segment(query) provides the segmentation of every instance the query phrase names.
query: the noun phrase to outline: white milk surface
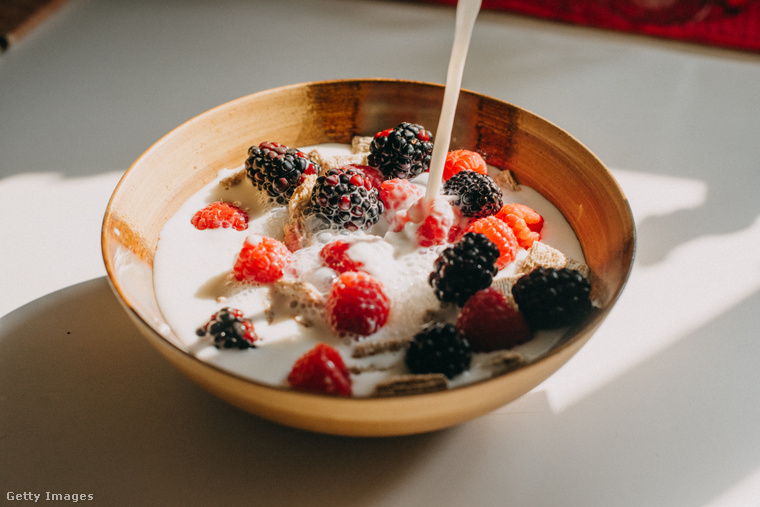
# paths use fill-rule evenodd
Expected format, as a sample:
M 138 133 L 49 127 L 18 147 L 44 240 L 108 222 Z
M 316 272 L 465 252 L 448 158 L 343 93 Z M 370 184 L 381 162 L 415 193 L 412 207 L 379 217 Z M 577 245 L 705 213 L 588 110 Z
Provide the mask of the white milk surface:
M 288 219 L 286 206 L 274 205 L 246 179 L 228 190 L 217 182 L 241 169 L 220 171 L 218 178 L 190 198 L 162 228 L 154 261 L 154 283 L 158 304 L 171 329 L 200 359 L 250 379 L 278 386 L 287 386 L 287 377 L 295 360 L 320 341 L 339 349 L 347 366 L 382 370 L 352 374 L 354 396 L 369 396 L 378 381 L 405 371 L 402 352 L 384 353 L 360 359 L 350 357 L 355 338 L 335 336 L 320 314 L 306 326 L 295 319 L 285 303 L 269 301 L 269 286 L 237 282 L 232 275 L 232 269 L 246 236 L 257 233 L 283 240 L 283 227 Z M 429 310 L 440 311 L 440 304 L 426 280 L 442 247 L 417 248 L 413 223 L 398 233 L 388 232 L 387 222 L 383 218 L 368 232 L 318 233 L 315 245 L 296 251 L 297 276 L 327 294 L 335 272 L 320 265 L 318 253 L 322 246 L 339 236 L 354 240 L 349 252 L 353 259 L 363 262 L 364 270 L 381 281 L 391 302 L 388 322 L 376 333 L 361 340 L 381 340 L 395 337 L 408 338 L 417 333 L 423 323 L 423 317 Z M 568 257 L 584 263 L 582 250 L 574 232 L 560 212 L 536 191 L 523 186 L 518 193 L 504 189 L 504 202 L 525 203 L 545 218 L 541 241 L 561 251 Z M 205 324 L 216 311 L 227 306 L 240 309 L 251 320 L 260 339 L 254 348 L 243 350 L 220 350 L 196 335 L 196 329 Z M 248 230 L 220 229 L 198 230 L 190 223 L 194 213 L 215 201 L 237 202 L 249 213 Z M 562 333 L 541 331 L 529 342 L 514 348 L 529 360 L 550 350 Z M 475 353 L 471 368 L 448 382 L 453 387 L 490 377 L 493 372 L 482 366 L 490 354 Z M 519 248 L 517 260 L 500 271 L 496 278 L 513 273 L 526 252 Z M 325 145 L 318 148 L 326 153 L 350 153 L 350 146 Z M 412 180 L 424 189 L 427 173 Z M 308 152 L 315 147 L 304 147 L 301 151 Z

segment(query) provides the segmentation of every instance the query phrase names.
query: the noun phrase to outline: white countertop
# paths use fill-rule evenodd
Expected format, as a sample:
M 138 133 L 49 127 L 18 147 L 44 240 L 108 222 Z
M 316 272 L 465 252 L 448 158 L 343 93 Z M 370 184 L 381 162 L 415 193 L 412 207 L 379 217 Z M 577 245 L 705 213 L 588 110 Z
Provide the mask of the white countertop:
M 10 506 L 8 494 L 91 494 L 94 505 L 619 506 L 760 506 L 760 111 L 760 56 L 534 20 L 504 13 L 482 12 L 473 34 L 463 87 L 526 107 L 575 135 L 609 166 L 629 198 L 639 233 L 634 271 L 617 306 L 590 342 L 558 373 L 516 402 L 461 426 L 427 435 L 385 439 L 349 439 L 311 434 L 273 425 L 225 405 L 186 380 L 152 349 L 131 324 L 108 286 L 100 252 L 100 223 L 111 192 L 132 161 L 171 128 L 216 105 L 253 92 L 296 82 L 338 78 L 387 77 L 444 83 L 453 32 L 453 8 L 369 0 L 260 0 L 256 2 L 133 2 L 74 0 L 0 58 L 0 260 L 0 493 Z

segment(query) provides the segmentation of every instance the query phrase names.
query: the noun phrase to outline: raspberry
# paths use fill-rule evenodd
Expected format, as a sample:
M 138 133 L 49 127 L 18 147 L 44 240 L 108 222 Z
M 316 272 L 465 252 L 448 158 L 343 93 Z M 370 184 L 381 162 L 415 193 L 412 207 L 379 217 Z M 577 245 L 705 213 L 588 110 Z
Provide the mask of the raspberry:
M 423 195 L 422 189 L 408 180 L 399 178 L 395 178 L 384 181 L 381 185 L 378 196 L 385 206 L 385 216 L 389 223 L 392 231 L 396 232 L 400 231 L 409 220 L 406 212 L 412 204 L 419 200 Z
M 235 204 L 218 201 L 210 204 L 196 213 L 191 219 L 191 223 L 199 230 L 222 228 L 233 228 L 239 231 L 247 229 L 248 225 L 248 214 Z
M 377 133 L 370 144 L 368 159 L 369 165 L 376 167 L 383 173 L 386 179 L 398 178 L 411 179 L 428 170 L 433 149 L 432 134 L 420 125 L 405 122 L 392 129 L 387 129 Z
M 443 194 L 454 196 L 455 200 L 452 204 L 459 207 L 463 216 L 478 218 L 496 214 L 501 208 L 503 195 L 501 190 L 489 176 L 471 171 L 462 171 L 453 175 L 443 184 Z
M 293 255 L 283 243 L 271 237 L 255 234 L 246 238 L 233 269 L 236 280 L 248 282 L 271 283 L 279 279 L 283 276 L 285 268 L 293 261 Z
M 341 396 L 352 396 L 352 386 L 350 373 L 338 351 L 334 348 L 324 343 L 319 343 L 296 360 L 288 376 L 288 382 L 291 388 L 302 391 Z
M 366 229 L 377 223 L 384 210 L 384 205 L 378 198 L 378 190 L 372 187 L 371 181 L 359 170 L 347 166 L 340 169 L 331 169 L 325 174 L 318 177 L 312 192 L 306 213 L 315 215 L 325 227 L 338 226 L 349 230 Z
M 434 264 L 434 270 L 429 276 L 428 282 L 433 288 L 438 299 L 443 302 L 452 302 L 462 306 L 470 296 L 480 290 L 490 286 L 493 278 L 497 271 L 495 263 L 499 255 L 498 247 L 483 234 L 470 232 L 465 234 L 460 241 L 443 250 Z
M 508 349 L 525 342 L 531 338 L 531 330 L 523 314 L 513 308 L 506 299 L 497 289 L 489 287 L 474 294 L 464 305 L 456 321 L 456 326 L 461 335 L 465 337 L 469 342 L 473 351 L 480 352 L 486 352 L 503 349 Z
M 332 286 L 325 307 L 330 325 L 337 333 L 350 333 L 362 336 L 367 336 L 376 332 L 386 323 L 390 309 L 390 301 L 385 294 L 382 283 L 365 272 L 348 272 L 341 273 Z
M 423 196 L 423 192 L 421 188 L 406 179 L 395 178 L 384 181 L 381 185 L 379 192 L 379 197 L 385 207 L 387 214 L 394 214 L 399 211 L 408 209 L 414 203 Z
M 212 315 L 211 319 L 203 326 L 196 330 L 197 335 L 203 337 L 211 337 L 216 348 L 227 348 L 246 349 L 250 347 L 255 347 L 255 343 L 258 339 L 251 321 L 244 318 L 242 310 L 225 307 Z
M 321 166 L 309 160 L 305 154 L 280 143 L 270 142 L 263 142 L 257 147 L 252 145 L 248 151 L 248 157 L 245 162 L 245 167 L 249 178 L 258 189 L 266 191 L 269 196 L 274 197 L 277 202 L 284 204 L 289 200 L 295 189 L 304 180 L 304 175 L 311 174 L 318 174 Z
M 446 181 L 455 174 L 464 170 L 473 171 L 482 174 L 487 174 L 488 170 L 487 164 L 480 154 L 472 151 L 462 149 L 450 151 L 447 154 L 443 172 L 443 180 Z
M 543 217 L 530 207 L 521 204 L 513 203 L 505 204 L 495 216 L 511 227 L 514 233 L 520 246 L 526 249 L 530 248 L 534 241 L 540 240 L 540 233 L 542 229 L 544 221 Z
M 513 214 L 523 219 L 528 227 L 533 232 L 541 233 L 544 223 L 544 219 L 538 212 L 526 205 L 515 203 L 509 203 L 504 205 L 497 215 L 498 219 L 507 214 Z
M 339 273 L 350 271 L 358 271 L 363 268 L 363 264 L 350 258 L 348 254 L 348 250 L 352 244 L 346 242 L 338 240 L 326 244 L 320 251 L 319 255 L 326 265 Z
M 416 232 L 418 244 L 423 247 L 427 247 L 444 244 L 448 241 L 450 231 L 452 227 L 457 221 L 457 216 L 449 201 L 442 197 L 439 197 L 430 202 L 427 212 Z M 424 200 L 420 199 L 412 208 L 421 208 L 424 204 Z M 420 210 L 410 210 L 410 215 L 415 212 Z
M 460 335 L 453 324 L 436 322 L 427 325 L 412 339 L 406 352 L 405 363 L 412 374 L 441 373 L 450 379 L 469 368 L 473 356 L 468 341 Z
M 580 272 L 566 268 L 560 269 L 539 267 L 519 278 L 512 287 L 512 294 L 519 308 L 533 329 L 553 329 L 578 322 L 589 313 L 592 307 L 590 297 L 590 283 Z
M 458 242 L 462 238 L 466 231 L 466 229 L 470 222 L 467 222 L 463 225 L 460 218 L 460 223 L 453 225 L 450 230 L 448 236 L 448 242 L 452 244 Z
M 518 242 L 512 230 L 509 225 L 493 216 L 480 218 L 470 223 L 464 231 L 484 234 L 490 240 L 498 247 L 500 254 L 495 264 L 499 270 L 504 268 L 515 259 Z

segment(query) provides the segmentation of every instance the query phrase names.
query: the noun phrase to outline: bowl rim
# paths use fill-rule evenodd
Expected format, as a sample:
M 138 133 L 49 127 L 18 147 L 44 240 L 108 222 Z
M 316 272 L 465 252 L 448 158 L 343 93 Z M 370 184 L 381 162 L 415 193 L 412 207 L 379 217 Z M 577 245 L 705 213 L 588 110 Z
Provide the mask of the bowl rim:
M 101 251 L 106 269 L 109 284 L 118 296 L 119 301 L 133 319 L 144 328 L 150 330 L 152 337 L 160 343 L 172 349 L 197 365 L 259 388 L 285 393 L 293 397 L 330 399 L 335 405 L 351 403 L 394 404 L 401 398 L 410 400 L 443 396 L 452 391 L 460 392 L 475 389 L 484 384 L 513 375 L 518 372 L 540 367 L 582 340 L 588 340 L 616 304 L 630 278 L 637 250 L 637 234 L 633 214 L 629 203 L 617 180 L 598 156 L 577 138 L 551 121 L 522 107 L 495 97 L 468 89 L 462 88 L 460 93 L 510 106 L 550 127 L 584 149 L 588 156 L 596 160 L 620 195 L 624 197 L 623 209 L 631 223 L 630 258 L 617 291 L 606 303 L 604 308 L 595 308 L 584 320 L 568 329 L 558 343 L 537 358 L 514 369 L 498 375 L 435 392 L 406 394 L 386 397 L 369 396 L 353 397 L 338 397 L 326 394 L 294 390 L 286 386 L 279 386 L 255 380 L 225 369 L 217 365 L 204 361 L 167 338 L 152 325 L 134 308 L 117 282 L 116 268 L 109 256 L 109 242 L 107 226 L 113 214 L 113 207 L 124 185 L 137 165 L 150 155 L 154 149 L 176 133 L 232 104 L 245 101 L 251 98 L 307 86 L 329 86 L 345 84 L 400 84 L 445 89 L 443 84 L 417 80 L 384 78 L 345 78 L 337 79 L 299 82 L 262 90 L 232 99 L 206 110 L 186 120 L 163 135 L 140 154 L 123 174 L 110 196 L 101 225 Z

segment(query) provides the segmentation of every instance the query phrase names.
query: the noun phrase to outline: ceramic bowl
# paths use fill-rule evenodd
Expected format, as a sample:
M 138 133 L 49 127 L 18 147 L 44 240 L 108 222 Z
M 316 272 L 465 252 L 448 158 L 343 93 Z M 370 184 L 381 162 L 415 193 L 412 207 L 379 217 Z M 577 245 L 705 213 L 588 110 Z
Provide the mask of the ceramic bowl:
M 144 337 L 170 362 L 199 385 L 233 405 L 271 421 L 311 431 L 350 436 L 387 436 L 426 432 L 455 425 L 497 409 L 534 388 L 565 364 L 587 341 L 610 312 L 629 275 L 634 254 L 635 230 L 629 206 L 619 186 L 601 161 L 574 137 L 551 123 L 519 107 L 474 92 L 461 91 L 450 148 L 465 148 L 483 153 L 491 165 L 513 171 L 519 182 L 538 190 L 562 212 L 576 232 L 601 296 L 601 308 L 568 332 L 552 350 L 532 362 L 503 375 L 466 386 L 433 393 L 381 398 L 344 398 L 298 392 L 245 379 L 198 360 L 174 334 L 161 315 L 153 292 L 152 261 L 162 225 L 188 197 L 212 180 L 220 169 L 241 166 L 249 146 L 273 140 L 295 147 L 327 143 L 349 143 L 353 135 L 368 135 L 405 121 L 422 124 L 435 133 L 444 91 L 441 85 L 399 80 L 370 79 L 315 82 L 286 86 L 242 97 L 203 113 L 174 129 L 149 148 L 127 171 L 116 188 L 106 210 L 102 230 L 102 250 L 111 286 Z

